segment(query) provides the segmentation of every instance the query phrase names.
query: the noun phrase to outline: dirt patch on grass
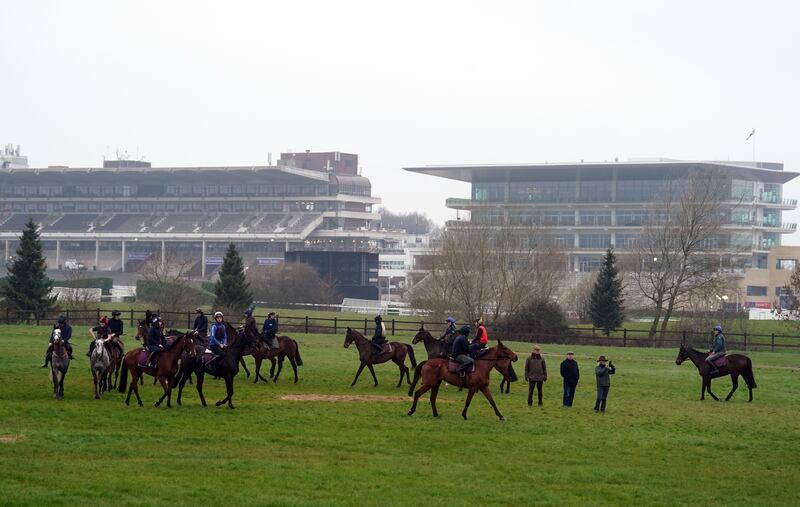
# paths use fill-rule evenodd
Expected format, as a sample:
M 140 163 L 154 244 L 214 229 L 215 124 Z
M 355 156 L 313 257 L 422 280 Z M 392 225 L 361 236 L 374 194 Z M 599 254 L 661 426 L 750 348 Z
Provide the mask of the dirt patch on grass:
M 0 444 L 10 444 L 15 443 L 19 441 L 24 440 L 28 438 L 23 435 L 19 434 L 17 435 L 0 435 Z
M 400 402 L 409 403 L 410 397 L 396 396 L 366 395 L 333 395 L 311 394 L 291 394 L 280 396 L 280 400 L 293 401 L 329 402 L 339 403 L 352 402 Z

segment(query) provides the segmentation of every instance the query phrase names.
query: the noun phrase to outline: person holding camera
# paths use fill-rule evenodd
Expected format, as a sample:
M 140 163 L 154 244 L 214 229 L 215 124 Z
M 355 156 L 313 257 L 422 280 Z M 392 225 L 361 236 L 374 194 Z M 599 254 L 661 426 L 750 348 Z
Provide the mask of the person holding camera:
M 607 396 L 611 385 L 610 376 L 611 375 L 615 374 L 615 367 L 609 359 L 609 362 L 603 354 L 597 360 L 598 365 L 596 367 L 595 371 L 597 382 L 597 396 L 594 408 L 594 412 L 605 412 Z

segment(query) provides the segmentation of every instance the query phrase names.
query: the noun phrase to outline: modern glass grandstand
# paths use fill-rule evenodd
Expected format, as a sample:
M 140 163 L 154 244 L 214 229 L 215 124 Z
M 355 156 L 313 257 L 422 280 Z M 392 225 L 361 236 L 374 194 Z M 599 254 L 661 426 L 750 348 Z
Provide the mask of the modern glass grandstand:
M 39 226 L 49 266 L 62 266 L 66 259 L 78 259 L 90 269 L 105 271 L 135 271 L 146 259 L 171 252 L 196 259 L 192 272 L 197 277 L 209 277 L 221 263 L 224 251 L 232 241 L 241 249 L 247 266 L 270 264 L 290 258 L 303 261 L 303 252 L 326 252 L 328 257 L 342 252 L 350 257 L 323 259 L 326 268 L 345 272 L 352 267 L 353 273 L 326 273 L 341 285 L 377 286 L 377 251 L 389 237 L 369 226 L 381 216 L 371 208 L 381 200 L 371 194 L 371 182 L 358 174 L 358 155 L 335 152 L 321 153 L 283 153 L 277 165 L 237 167 L 152 167 L 148 162 L 106 161 L 101 168 L 52 167 L 0 169 L 0 238 L 5 240 L 5 260 L 14 253 L 15 243 L 25 223 L 32 218 Z M 319 253 L 308 258 L 320 259 Z
M 747 266 L 766 267 L 768 250 L 781 243 L 781 234 L 795 232 L 796 224 L 784 223 L 781 211 L 795 209 L 798 201 L 783 198 L 782 185 L 799 174 L 785 171 L 781 163 L 747 162 L 686 161 L 660 159 L 655 160 L 620 162 L 501 165 L 465 165 L 408 167 L 408 171 L 471 183 L 471 199 L 450 198 L 445 202 L 449 208 L 470 211 L 470 222 L 454 221 L 447 223 L 451 227 L 464 227 L 473 224 L 515 228 L 537 227 L 569 253 L 569 271 L 590 271 L 599 267 L 604 250 L 612 244 L 621 255 L 629 251 L 644 225 L 657 219 L 670 188 L 692 171 L 702 169 L 716 170 L 725 176 L 725 195 L 730 196 L 731 207 L 723 233 L 712 248 L 729 244 L 737 246 L 737 252 L 744 250 Z

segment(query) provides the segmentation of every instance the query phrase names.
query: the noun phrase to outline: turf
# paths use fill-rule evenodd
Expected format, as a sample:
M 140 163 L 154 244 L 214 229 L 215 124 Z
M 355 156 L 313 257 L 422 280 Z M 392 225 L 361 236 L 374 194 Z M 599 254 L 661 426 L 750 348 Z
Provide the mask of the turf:
M 800 420 L 798 416 L 800 353 L 752 353 L 758 385 L 754 402 L 748 404 L 744 388 L 729 402 L 699 401 L 699 378 L 692 364 L 674 365 L 675 350 L 574 347 L 583 373 L 573 409 L 561 409 L 558 365 L 566 347 L 544 346 L 551 377 L 545 385 L 544 407 L 527 408 L 525 385 L 514 383 L 511 395 L 500 395 L 494 373 L 495 398 L 508 421 L 500 423 L 480 394 L 474 399 L 468 422 L 459 417 L 464 395 L 450 386 L 440 392 L 440 419 L 432 418 L 429 405 L 423 402 L 413 417 L 405 416 L 410 404 L 405 389 L 395 389 L 397 370 L 392 364 L 375 368 L 381 384 L 375 389 L 366 371 L 355 388 L 348 387 L 357 367 L 356 351 L 342 349 L 343 335 L 297 335 L 304 361 L 298 385 L 291 384 L 285 368 L 278 385 L 250 384 L 241 373 L 236 382 L 235 410 L 200 406 L 192 386 L 185 394 L 183 407 L 152 408 L 160 388 L 147 383 L 142 390 L 145 407 L 125 406 L 119 392 L 94 401 L 83 336 L 74 339 L 76 357 L 67 376 L 64 401 L 55 401 L 46 371 L 38 368 L 48 331 L 44 328 L 0 326 L 0 470 L 0 505 L 310 505 L 518 505 L 535 503 L 545 505 L 800 505 Z M 619 370 L 613 379 L 607 414 L 592 413 L 594 395 L 593 358 L 600 353 L 610 356 Z M 401 401 L 293 401 L 280 399 L 286 394 L 402 397 Z M 205 393 L 210 403 L 223 397 L 222 382 L 208 380 Z M 521 356 L 516 370 L 521 374 L 528 345 L 512 344 Z M 715 382 L 715 393 L 728 394 L 729 380 Z

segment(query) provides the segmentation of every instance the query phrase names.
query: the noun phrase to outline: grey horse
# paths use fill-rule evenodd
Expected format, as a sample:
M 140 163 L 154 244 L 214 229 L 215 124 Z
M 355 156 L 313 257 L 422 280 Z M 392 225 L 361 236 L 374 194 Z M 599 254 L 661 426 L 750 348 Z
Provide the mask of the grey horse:
M 53 352 L 51 364 L 51 376 L 53 384 L 54 398 L 59 400 L 64 397 L 64 378 L 68 370 L 70 362 L 69 355 L 62 337 L 60 328 L 53 331 Z
M 106 340 L 101 338 L 94 339 L 94 346 L 90 360 L 90 366 L 94 383 L 94 395 L 95 399 L 99 399 L 102 393 L 108 389 L 108 384 L 110 380 L 109 375 L 109 370 L 111 359 L 105 345 Z

